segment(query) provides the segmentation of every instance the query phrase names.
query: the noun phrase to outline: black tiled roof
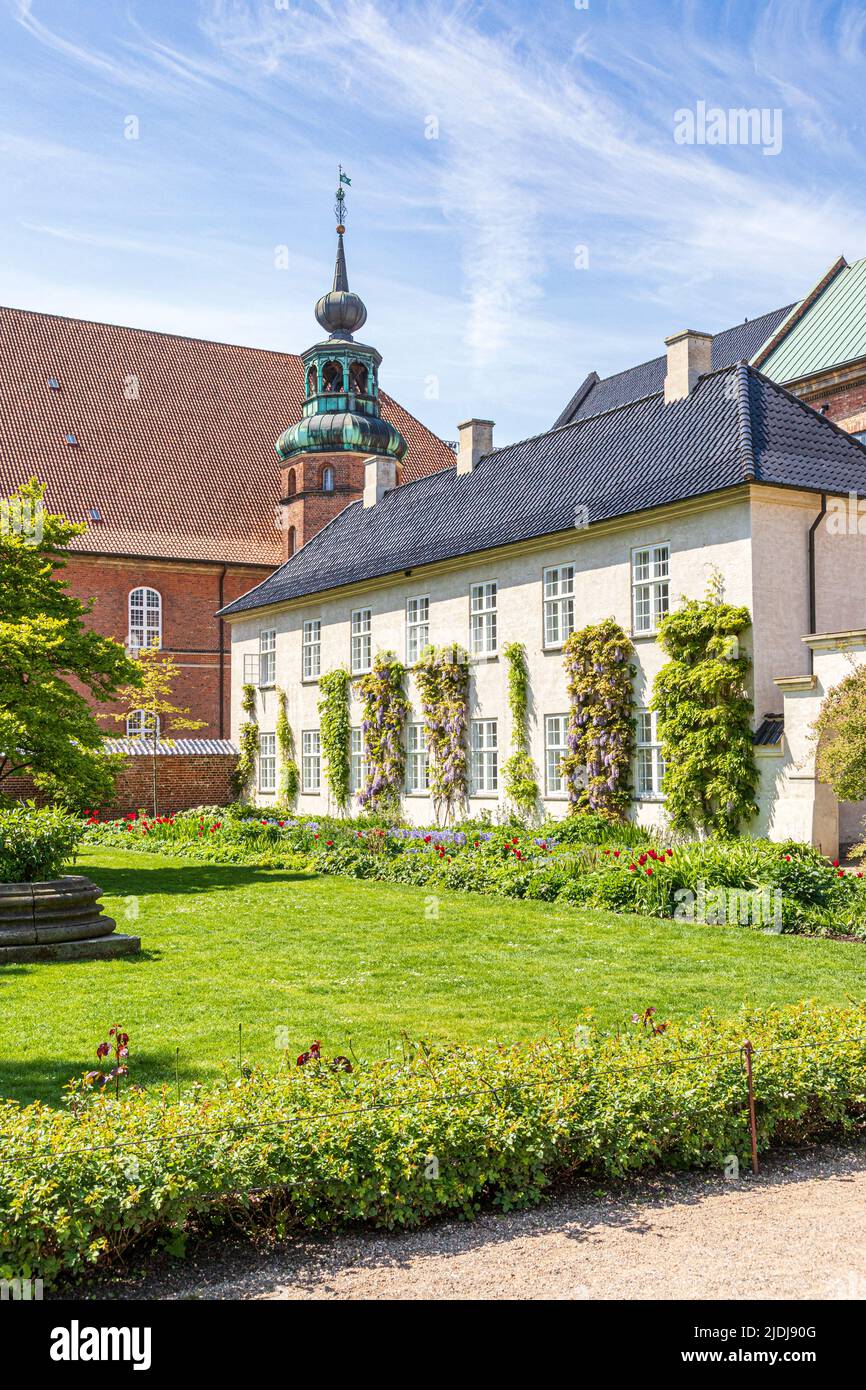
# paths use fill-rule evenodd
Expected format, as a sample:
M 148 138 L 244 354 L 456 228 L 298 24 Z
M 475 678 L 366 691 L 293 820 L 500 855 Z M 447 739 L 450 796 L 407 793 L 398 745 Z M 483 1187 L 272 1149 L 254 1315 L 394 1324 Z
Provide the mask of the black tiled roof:
M 764 714 L 762 721 L 753 735 L 753 745 L 771 747 L 779 744 L 784 732 L 784 718 L 782 714 Z
M 553 428 L 626 404 L 663 389 L 667 357 L 663 355 L 601 380 L 594 372 L 585 379 L 556 421 Z M 795 306 L 791 305 L 739 324 L 712 337 L 712 370 L 721 369 L 742 360 L 750 360 Z
M 360 501 L 351 503 L 266 581 L 222 610 L 229 615 L 519 541 L 569 531 L 580 521 L 592 523 L 700 496 L 750 481 L 842 493 L 866 490 L 866 447 L 744 362 L 703 377 L 688 397 L 665 405 L 662 393 L 484 455 L 472 472 L 461 476 L 451 467 L 395 489 L 366 510 Z

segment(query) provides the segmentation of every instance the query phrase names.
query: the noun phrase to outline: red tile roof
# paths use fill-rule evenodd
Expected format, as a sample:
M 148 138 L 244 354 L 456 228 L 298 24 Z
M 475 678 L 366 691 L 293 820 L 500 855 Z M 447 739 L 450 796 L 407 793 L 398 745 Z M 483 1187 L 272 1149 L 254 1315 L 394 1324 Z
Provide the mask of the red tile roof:
M 87 508 L 97 508 L 101 516 L 73 546 L 87 552 L 277 565 L 281 559 L 281 537 L 273 521 L 279 486 L 279 463 L 273 447 L 278 436 L 301 412 L 303 381 L 301 361 L 296 355 L 9 308 L 0 308 L 0 497 L 34 474 L 46 484 L 48 505 L 75 520 L 87 520 Z M 382 411 L 410 443 L 403 470 L 404 482 L 454 464 L 452 450 L 382 392 Z M 50 389 L 49 377 L 59 381 L 60 390 Z

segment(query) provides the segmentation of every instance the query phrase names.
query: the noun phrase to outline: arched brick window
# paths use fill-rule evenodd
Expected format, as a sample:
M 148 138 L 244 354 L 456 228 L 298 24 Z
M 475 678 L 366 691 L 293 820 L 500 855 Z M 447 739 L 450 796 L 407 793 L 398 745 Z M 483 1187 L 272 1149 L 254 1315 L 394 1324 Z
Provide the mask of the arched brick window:
M 335 487 L 335 476 L 333 467 L 327 465 L 322 472 L 322 490 L 329 493 L 334 491 Z
M 293 556 L 296 550 L 296 527 L 290 527 L 288 532 L 287 543 L 287 553 L 288 557 Z
M 128 610 L 128 645 L 133 649 L 162 646 L 162 602 L 160 593 L 152 588 L 143 586 L 134 589 L 129 593 Z
M 291 469 L 288 474 L 287 481 L 287 495 L 290 496 L 295 495 L 297 491 L 297 481 L 295 469 Z
M 160 725 L 159 717 L 142 709 L 130 711 L 126 721 L 126 732 L 128 737 L 139 739 L 152 739 L 154 732 L 159 739 Z

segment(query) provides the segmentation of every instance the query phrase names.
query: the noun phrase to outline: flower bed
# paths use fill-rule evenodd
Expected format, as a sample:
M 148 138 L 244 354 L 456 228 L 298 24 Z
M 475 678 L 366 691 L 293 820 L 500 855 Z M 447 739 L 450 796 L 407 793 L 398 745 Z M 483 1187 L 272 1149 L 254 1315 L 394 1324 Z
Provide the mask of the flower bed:
M 468 821 L 451 829 L 419 829 L 354 820 L 309 819 L 201 808 L 196 812 L 151 820 L 134 816 L 104 824 L 91 816 L 85 838 L 92 843 L 152 850 L 215 862 L 276 866 L 409 884 L 630 911 L 685 921 L 866 938 L 866 883 L 860 870 L 846 870 L 800 843 L 778 844 L 756 839 L 716 840 L 678 844 L 651 843 L 645 832 L 592 815 L 574 815 L 536 830 Z
M 753 1045 L 758 1149 L 849 1129 L 866 1117 L 866 1011 L 819 1009 L 803 1004 L 719 1021 L 709 1016 L 689 1026 L 661 1025 L 648 1010 L 625 1032 L 602 1037 L 587 1021 L 571 1035 L 498 1048 L 408 1046 L 403 1056 L 368 1066 L 323 1058 L 316 1043 L 278 1076 L 250 1070 L 212 1090 L 193 1085 L 182 1098 L 122 1088 L 119 1077 L 96 1093 L 73 1088 L 68 1111 L 0 1103 L 0 1277 L 75 1275 L 121 1256 L 139 1240 L 158 1236 L 179 1254 L 191 1222 L 231 1220 L 235 1227 L 264 1226 L 277 1236 L 294 1227 L 318 1229 L 363 1221 L 382 1227 L 413 1226 L 446 1212 L 472 1217 L 487 1200 L 504 1209 L 533 1202 L 552 1181 L 577 1175 L 614 1176 L 645 1168 L 722 1167 L 733 1153 L 745 1165 L 749 1151 L 748 1103 L 741 1047 L 747 1037 Z

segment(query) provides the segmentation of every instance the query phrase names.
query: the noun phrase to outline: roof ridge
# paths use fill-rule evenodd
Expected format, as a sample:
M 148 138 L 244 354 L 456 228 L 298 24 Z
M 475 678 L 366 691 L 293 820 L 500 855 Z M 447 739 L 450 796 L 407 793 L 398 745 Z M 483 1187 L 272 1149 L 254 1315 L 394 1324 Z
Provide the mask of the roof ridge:
M 749 388 L 749 367 L 745 359 L 741 359 L 735 366 L 738 387 L 737 398 L 738 425 L 740 452 L 743 463 L 743 473 L 745 481 L 755 481 L 756 472 L 751 413 L 751 400 Z
M 809 290 L 802 299 L 794 303 L 785 317 L 770 336 L 754 355 L 751 360 L 756 367 L 768 360 L 796 325 L 836 279 L 843 269 L 849 268 L 844 255 L 840 255 Z
M 176 333 L 169 330 L 144 328 L 129 324 L 116 323 L 112 321 L 86 318 L 75 315 L 62 315 L 40 310 L 27 309 L 12 305 L 0 305 L 0 313 L 24 314 L 34 318 L 42 318 L 75 324 L 85 324 L 100 327 L 113 328 L 154 337 L 162 337 L 216 346 L 228 347 L 251 353 L 265 353 L 301 361 L 300 354 L 274 348 L 254 347 L 221 339 L 208 338 L 196 335 Z
M 760 369 L 747 362 L 748 372 L 765 384 L 773 388 L 777 393 L 795 404 L 811 418 L 821 420 L 825 426 L 829 426 L 836 434 L 866 454 L 866 445 L 840 426 L 828 416 L 818 410 L 782 385 L 763 373 Z M 815 491 L 820 489 L 811 489 Z

